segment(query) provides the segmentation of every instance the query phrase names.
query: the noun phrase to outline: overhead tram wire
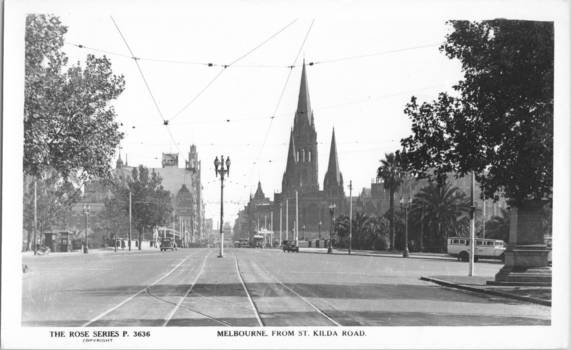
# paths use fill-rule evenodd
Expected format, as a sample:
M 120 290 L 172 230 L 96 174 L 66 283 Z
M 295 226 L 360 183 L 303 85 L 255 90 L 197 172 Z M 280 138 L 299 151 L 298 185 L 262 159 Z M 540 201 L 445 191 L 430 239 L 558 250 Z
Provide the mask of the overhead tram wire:
M 296 18 L 295 20 L 270 37 L 260 44 L 245 54 L 228 65 L 224 65 L 222 70 L 209 82 L 207 86 L 176 114 L 169 120 L 169 122 L 175 119 L 179 115 L 191 104 L 218 78 L 225 69 L 233 65 L 250 54 L 276 36 L 286 29 L 298 20 Z
M 353 101 L 340 104 L 327 106 L 323 107 L 315 108 L 312 110 L 322 110 L 340 107 L 348 105 L 372 101 L 380 99 L 392 97 L 400 95 L 405 94 L 428 90 L 440 87 L 447 86 L 446 84 L 437 85 L 424 88 L 406 91 L 385 95 L 375 97 L 361 100 Z M 269 118 L 272 119 L 284 117 L 292 115 L 289 113 L 285 113 L 283 114 L 276 115 L 269 117 L 241 118 L 237 119 L 226 119 L 206 120 L 202 120 L 187 122 L 177 123 L 168 125 L 174 125 L 200 124 L 223 123 L 232 122 L 242 122 L 256 120 L 264 120 Z M 149 124 L 145 125 L 137 125 L 138 128 L 153 127 L 159 126 L 156 124 Z
M 309 62 L 309 66 L 320 64 L 336 62 L 340 61 L 356 59 L 374 56 L 387 54 L 392 53 L 405 51 L 418 49 L 432 47 L 436 46 L 440 46 L 442 44 L 429 44 L 431 45 L 427 45 L 407 48 L 388 51 L 376 53 L 357 56 L 328 60 L 313 62 Z
M 290 70 L 279 99 L 270 122 L 270 124 L 267 131 L 263 142 L 259 152 L 256 158 L 256 160 L 252 166 L 252 170 L 249 179 L 247 183 L 249 185 L 252 178 L 253 173 L 254 169 L 263 150 L 273 122 L 275 114 L 278 109 L 284 94 L 293 70 L 297 61 L 306 41 L 314 23 L 315 19 L 313 19 L 306 35 L 295 58 Z M 244 194 L 244 189 L 240 198 L 241 201 Z
M 177 144 L 168 127 L 168 121 L 165 120 L 160 109 L 148 84 L 138 62 L 138 58 L 134 55 L 120 29 L 112 16 L 110 16 L 113 22 L 132 56 L 132 58 L 135 62 L 137 66 L 145 84 L 158 111 L 160 116 L 163 121 L 164 125 L 167 125 L 167 130 L 176 147 L 178 151 L 182 156 L 183 160 L 187 160 L 184 156 L 180 151 Z
M 227 67 L 231 65 L 234 67 L 253 68 L 292 68 L 292 66 L 272 65 L 259 65 L 255 64 L 249 65 L 241 65 L 231 64 L 229 65 L 217 63 L 184 61 L 161 59 L 156 59 L 137 57 L 137 60 L 142 61 L 169 63 L 182 64 L 197 65 L 209 67 Z M 442 44 L 432 44 L 428 45 L 424 45 L 387 51 L 369 54 L 348 57 L 329 60 L 325 60 L 313 62 L 310 62 L 306 65 L 311 66 L 319 64 L 331 63 L 341 61 L 357 59 L 387 54 L 411 50 L 421 49 L 431 47 L 439 46 Z M 82 44 L 76 44 L 68 42 L 65 42 L 65 44 L 77 47 L 82 49 L 86 49 L 118 56 L 126 58 L 133 59 L 132 56 L 125 55 L 86 46 Z

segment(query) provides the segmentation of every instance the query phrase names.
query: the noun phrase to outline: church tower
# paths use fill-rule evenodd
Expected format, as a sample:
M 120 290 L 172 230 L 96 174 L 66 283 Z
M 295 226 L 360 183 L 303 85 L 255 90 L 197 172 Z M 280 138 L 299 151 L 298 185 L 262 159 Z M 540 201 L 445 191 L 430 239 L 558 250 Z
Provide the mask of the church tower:
M 303 64 L 297 110 L 295 114 L 293 130 L 291 130 L 286 169 L 282 182 L 282 193 L 290 193 L 295 190 L 310 191 L 319 191 L 318 171 L 317 135 L 315 128 L 313 112 L 311 108 L 305 63 L 305 60 Z

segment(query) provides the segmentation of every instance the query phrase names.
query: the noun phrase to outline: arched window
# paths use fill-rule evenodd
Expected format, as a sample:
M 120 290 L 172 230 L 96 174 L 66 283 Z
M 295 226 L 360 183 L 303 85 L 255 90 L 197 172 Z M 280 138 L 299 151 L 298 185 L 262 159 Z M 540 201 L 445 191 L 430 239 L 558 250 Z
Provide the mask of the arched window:
M 303 162 L 305 162 L 306 161 L 305 156 L 305 149 L 303 149 L 302 152 Z
M 308 161 L 311 162 L 311 151 L 308 151 Z
M 297 154 L 296 161 L 299 162 L 299 151 L 298 149 Z

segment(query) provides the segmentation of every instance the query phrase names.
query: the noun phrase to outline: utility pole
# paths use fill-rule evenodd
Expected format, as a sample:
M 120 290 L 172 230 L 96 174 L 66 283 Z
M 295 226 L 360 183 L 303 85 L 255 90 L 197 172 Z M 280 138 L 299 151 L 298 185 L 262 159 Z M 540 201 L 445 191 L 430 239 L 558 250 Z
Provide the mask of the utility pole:
M 37 255 L 37 178 L 38 177 L 34 176 L 34 244 L 33 242 L 34 255 Z
M 297 191 L 295 191 L 295 244 L 297 247 L 297 241 L 299 237 L 299 230 L 298 232 L 299 224 L 298 208 Z
M 289 220 L 289 206 L 288 199 L 286 199 L 286 240 L 289 240 L 289 230 L 288 226 Z
M 470 244 L 469 265 L 469 276 L 474 276 L 474 262 L 475 240 L 475 207 L 474 196 L 475 176 L 473 171 L 471 177 L 471 182 L 470 180 L 471 185 L 470 194 L 471 198 L 470 219 Z
M 484 199 L 482 203 L 483 203 L 483 213 L 482 230 L 482 238 L 485 238 L 485 232 L 486 214 L 486 200 Z
M 132 228 L 131 230 L 132 222 L 132 200 L 131 193 L 132 195 L 130 188 L 129 189 L 129 239 L 128 250 L 131 251 L 131 240 Z
M 350 191 L 350 207 L 349 226 L 350 230 L 349 235 L 349 243 L 348 254 L 351 254 L 351 250 L 352 234 L 352 181 L 351 179 L 349 187 Z

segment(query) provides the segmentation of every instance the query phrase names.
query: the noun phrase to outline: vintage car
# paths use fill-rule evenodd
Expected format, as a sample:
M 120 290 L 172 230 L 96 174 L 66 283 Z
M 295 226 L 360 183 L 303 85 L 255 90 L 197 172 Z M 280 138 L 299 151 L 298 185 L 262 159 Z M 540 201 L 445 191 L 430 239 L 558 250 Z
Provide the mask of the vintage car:
M 170 249 L 173 251 L 177 250 L 177 246 L 175 241 L 171 238 L 163 238 L 161 242 L 160 249 L 162 251 L 167 251 L 165 250 Z
M 300 247 L 296 246 L 295 241 L 284 240 L 282 243 L 282 248 L 284 252 L 295 252 L 299 253 L 299 248 Z

